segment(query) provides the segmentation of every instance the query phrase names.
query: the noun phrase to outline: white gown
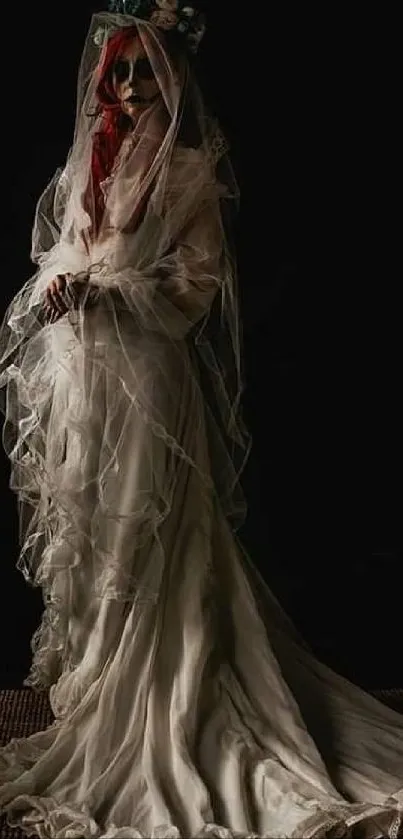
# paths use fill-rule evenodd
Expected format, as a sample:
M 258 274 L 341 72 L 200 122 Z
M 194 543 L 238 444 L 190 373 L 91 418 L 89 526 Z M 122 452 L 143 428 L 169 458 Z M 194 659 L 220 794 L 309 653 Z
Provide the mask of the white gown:
M 343 835 L 358 822 L 364 837 L 403 835 L 401 809 L 403 802 L 403 718 L 316 661 L 291 633 L 285 617 L 240 548 L 218 504 L 193 466 L 180 457 L 177 465 L 172 507 L 157 533 L 143 532 L 144 488 L 163 483 L 166 458 L 164 446 L 135 407 L 126 403 L 124 391 L 113 394 L 116 444 L 120 446 L 119 470 L 105 472 L 104 499 L 120 513 L 131 510 L 136 515 L 103 519 L 102 509 L 89 494 L 78 498 L 77 518 L 60 524 L 46 567 L 60 609 L 46 611 L 31 672 L 31 684 L 50 684 L 50 702 L 57 721 L 45 731 L 12 742 L 0 750 L 0 809 L 11 821 L 43 837 L 193 837 L 206 836 L 315 837 Z M 99 377 L 92 416 L 86 415 L 87 440 L 74 430 L 86 403 L 80 390 L 80 343 L 60 364 L 49 423 L 47 455 L 60 491 L 69 489 L 72 497 L 99 455 L 109 396 Z M 157 394 L 167 427 L 174 425 L 183 448 L 204 474 L 209 466 L 201 397 L 186 363 L 186 349 L 155 335 L 150 343 L 134 333 L 131 360 L 136 359 L 136 373 Z M 115 559 L 100 578 L 89 562 L 91 542 L 81 541 L 86 531 Z M 128 566 L 134 561 L 141 574 L 141 594 L 114 599 L 106 592 L 129 586 Z M 65 551 L 88 558 L 75 564 L 64 565 Z M 92 315 L 98 329 L 107 327 L 101 316 Z M 122 382 L 134 373 L 132 366 L 120 374 Z M 68 327 L 61 321 L 53 327 L 63 335 Z M 116 353 L 115 364 L 127 363 Z M 150 451 L 154 468 L 150 480 Z M 337 824 L 341 833 L 329 833 Z
M 110 15 L 96 15 L 87 40 L 80 79 L 84 89 L 72 157 L 57 182 L 55 199 L 47 192 L 37 212 L 37 228 L 43 220 L 46 242 L 40 253 L 38 274 L 13 302 L 0 335 L 0 360 L 8 365 L 0 384 L 9 384 L 8 425 L 18 429 L 17 440 L 10 439 L 14 486 L 35 511 L 26 524 L 22 571 L 30 557 L 30 579 L 43 586 L 46 607 L 27 684 L 49 690 L 55 721 L 48 729 L 0 748 L 0 809 L 11 823 L 45 839 L 94 839 L 148 837 L 279 837 L 403 836 L 403 718 L 318 662 L 304 645 L 238 543 L 228 523 L 225 487 L 232 488 L 230 466 L 215 441 L 187 331 L 207 311 L 218 287 L 225 288 L 223 313 L 231 311 L 231 260 L 224 250 L 217 187 L 210 159 L 195 149 L 172 149 L 181 112 L 180 90 L 174 78 L 164 86 L 172 120 L 162 143 L 163 124 L 150 122 L 149 144 L 129 142 L 105 201 L 105 216 L 124 232 L 134 212 L 132 186 L 159 153 L 160 166 L 152 170 L 155 186 L 139 229 L 110 243 L 106 271 L 95 280 L 117 288 L 126 301 L 122 310 L 114 306 L 112 294 L 76 320 L 69 316 L 38 330 L 34 309 L 52 275 L 86 270 L 103 255 L 79 250 L 86 221 L 82 203 L 91 151 L 96 88 L 86 84 L 100 57 L 93 33 L 114 21 Z M 233 368 L 214 367 L 208 354 L 206 368 L 224 390 Z M 204 147 L 221 156 L 220 143 L 206 135 Z M 168 72 L 169 60 L 158 60 L 159 73 Z M 150 39 L 146 24 L 137 22 L 139 32 Z M 13 342 L 11 356 L 4 342 L 10 332 Z M 161 50 L 153 33 L 151 50 Z M 197 350 L 209 349 L 201 336 Z M 203 111 L 198 126 L 207 131 Z

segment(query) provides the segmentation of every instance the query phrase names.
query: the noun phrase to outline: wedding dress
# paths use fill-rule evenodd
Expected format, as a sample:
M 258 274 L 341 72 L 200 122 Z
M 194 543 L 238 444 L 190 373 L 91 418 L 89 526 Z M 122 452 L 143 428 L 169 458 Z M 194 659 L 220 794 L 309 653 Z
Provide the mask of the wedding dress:
M 140 19 L 135 24 L 163 90 L 163 104 L 156 102 L 122 142 L 111 173 L 101 186 L 105 209 L 95 237 L 96 209 L 87 186 L 100 119 L 95 106 L 111 51 L 104 46 L 120 27 L 133 25 L 133 20 L 103 13 L 94 17 L 83 54 L 76 135 L 65 169 L 58 173 L 38 204 L 32 247 L 38 271 L 10 304 L 1 331 L 0 382 L 6 394 L 4 440 L 12 465 L 12 488 L 18 493 L 22 547 L 18 565 L 30 583 L 42 586 L 46 608 L 33 642 L 33 664 L 26 684 L 48 691 L 56 722 L 44 731 L 12 741 L 0 750 L 0 811 L 28 833 L 42 837 L 258 837 L 403 836 L 403 718 L 327 668 L 311 654 L 238 542 L 235 532 L 244 510 L 238 475 L 249 447 L 239 408 L 241 376 L 234 267 L 226 227 L 226 207 L 236 196 L 221 136 L 206 119 L 197 89 L 182 65 L 175 74 L 155 29 Z M 78 307 L 54 323 L 44 323 L 40 315 L 44 290 L 52 276 L 88 274 L 96 304 Z M 184 91 L 200 136 L 194 146 L 181 141 Z M 104 47 L 94 36 L 102 27 Z

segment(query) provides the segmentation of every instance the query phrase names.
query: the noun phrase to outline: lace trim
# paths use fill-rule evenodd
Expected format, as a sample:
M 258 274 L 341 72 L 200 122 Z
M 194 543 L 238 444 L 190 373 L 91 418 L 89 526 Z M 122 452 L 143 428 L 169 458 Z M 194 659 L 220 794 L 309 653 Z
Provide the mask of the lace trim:
M 146 835 L 134 826 L 117 827 L 113 822 L 108 823 L 104 832 L 90 815 L 89 804 L 75 805 L 64 804 L 53 797 L 40 797 L 27 794 L 15 795 L 15 786 L 23 786 L 17 777 L 29 768 L 39 756 L 33 753 L 24 758 L 20 752 L 18 740 L 13 740 L 0 751 L 0 812 L 7 812 L 7 822 L 10 827 L 20 827 L 32 835 L 68 837 L 73 839 L 146 839 Z M 216 823 L 205 823 L 199 831 L 186 839 L 203 839 L 214 837 L 221 839 L 298 839 L 352 839 L 358 826 L 363 824 L 380 832 L 375 835 L 384 839 L 400 839 L 403 835 L 402 805 L 392 796 L 382 805 L 349 804 L 327 809 L 322 807 L 291 834 L 281 833 L 262 833 L 234 831 Z M 147 834 L 148 839 L 185 839 L 183 835 L 175 825 L 161 824 Z M 385 826 L 385 818 L 390 818 L 389 826 Z M 382 823 L 377 820 L 383 816 Z
M 342 805 L 337 807 L 333 805 L 328 808 L 321 806 L 319 814 L 315 813 L 302 823 L 292 835 L 291 839 L 353 839 L 357 834 L 355 830 L 357 826 L 365 824 L 380 831 L 376 836 L 380 839 L 400 839 L 403 835 L 403 807 L 394 796 L 390 796 L 383 805 L 351 804 Z M 390 823 L 386 828 L 384 818 L 390 818 Z M 383 817 L 382 824 L 378 821 L 378 817 Z
M 215 165 L 221 157 L 229 151 L 229 146 L 227 141 L 224 135 L 221 130 L 217 128 L 214 134 L 211 145 L 210 152 L 210 159 Z

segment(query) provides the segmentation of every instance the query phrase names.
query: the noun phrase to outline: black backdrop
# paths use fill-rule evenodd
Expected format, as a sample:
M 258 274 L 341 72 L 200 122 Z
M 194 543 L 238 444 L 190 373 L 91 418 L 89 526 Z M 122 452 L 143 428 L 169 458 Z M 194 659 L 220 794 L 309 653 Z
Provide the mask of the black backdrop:
M 341 404 L 334 369 L 324 359 L 323 340 L 337 288 L 332 282 L 334 250 L 324 245 L 325 219 L 333 219 L 335 197 L 332 188 L 337 142 L 329 154 L 329 130 L 336 133 L 336 124 L 325 123 L 325 100 L 330 94 L 323 77 L 323 54 L 306 13 L 265 11 L 225 1 L 207 6 L 209 26 L 199 57 L 201 81 L 231 143 L 233 162 L 242 192 L 241 213 L 237 228 L 247 384 L 244 406 L 254 445 L 244 480 L 250 511 L 241 536 L 255 562 L 322 658 L 352 678 L 369 686 L 396 686 L 402 680 L 399 662 L 401 555 L 381 538 L 374 547 L 353 528 L 354 508 L 348 469 L 354 454 L 354 441 L 341 434 L 340 417 L 349 411 L 347 402 Z M 29 258 L 31 225 L 37 198 L 56 168 L 66 160 L 73 129 L 77 69 L 91 13 L 100 6 L 83 0 L 24 8 L 19 22 L 11 7 L 3 18 L 1 152 L 1 200 L 2 308 L 33 270 Z M 40 619 L 42 604 L 40 592 L 27 587 L 15 566 L 18 548 L 16 502 L 8 488 L 9 466 L 1 450 L 0 687 L 18 684 L 30 665 L 30 638 Z

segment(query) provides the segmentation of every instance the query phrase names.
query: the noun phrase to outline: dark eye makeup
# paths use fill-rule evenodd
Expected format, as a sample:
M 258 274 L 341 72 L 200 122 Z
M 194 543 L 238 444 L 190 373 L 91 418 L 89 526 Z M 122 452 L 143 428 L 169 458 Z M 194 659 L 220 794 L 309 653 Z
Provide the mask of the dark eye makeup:
M 137 60 L 134 67 L 134 75 L 141 80 L 150 80 L 154 78 L 154 73 L 148 58 L 144 57 Z M 131 71 L 131 63 L 125 59 L 117 59 L 113 66 L 113 71 L 117 82 L 121 83 L 129 79 Z

